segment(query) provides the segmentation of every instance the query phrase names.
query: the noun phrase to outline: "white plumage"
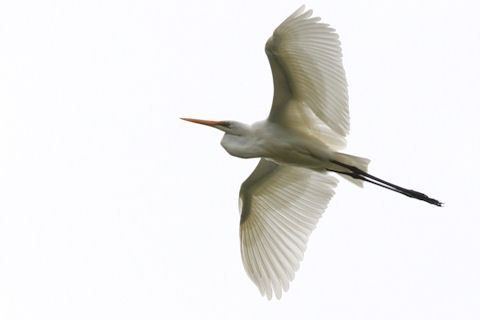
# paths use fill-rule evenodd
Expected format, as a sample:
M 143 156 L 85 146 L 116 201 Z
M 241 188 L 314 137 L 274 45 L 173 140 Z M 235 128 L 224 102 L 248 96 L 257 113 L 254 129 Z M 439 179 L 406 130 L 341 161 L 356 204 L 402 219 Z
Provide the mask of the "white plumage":
M 189 121 L 214 127 L 225 132 L 221 143 L 227 152 L 234 156 L 244 158 L 261 158 L 256 168 L 240 187 L 240 235 L 242 259 L 246 272 L 259 289 L 262 295 L 281 297 L 283 291 L 287 291 L 301 262 L 310 235 L 332 196 L 338 180 L 327 172 L 334 172 L 360 186 L 366 181 L 400 193 L 415 198 L 440 206 L 440 202 L 416 191 L 403 188 L 367 174 L 368 159 L 337 152 L 346 145 L 345 138 L 349 130 L 348 95 L 344 69 L 342 65 L 340 43 L 334 30 L 314 16 L 302 6 L 278 26 L 266 44 L 265 50 L 269 60 L 274 82 L 274 95 L 270 114 L 266 120 L 249 125 L 233 121 L 215 121 L 181 118 Z

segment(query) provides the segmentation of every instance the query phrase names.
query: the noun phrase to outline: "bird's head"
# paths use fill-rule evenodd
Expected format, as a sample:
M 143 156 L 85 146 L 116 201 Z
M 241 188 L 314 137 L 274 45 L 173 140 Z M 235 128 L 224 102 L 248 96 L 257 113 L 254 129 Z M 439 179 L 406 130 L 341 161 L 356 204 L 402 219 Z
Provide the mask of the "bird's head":
M 188 118 L 180 118 L 183 120 L 199 124 L 210 126 L 225 132 L 227 134 L 239 136 L 247 135 L 248 131 L 248 126 L 242 123 L 234 121 L 219 121 L 203 120 Z

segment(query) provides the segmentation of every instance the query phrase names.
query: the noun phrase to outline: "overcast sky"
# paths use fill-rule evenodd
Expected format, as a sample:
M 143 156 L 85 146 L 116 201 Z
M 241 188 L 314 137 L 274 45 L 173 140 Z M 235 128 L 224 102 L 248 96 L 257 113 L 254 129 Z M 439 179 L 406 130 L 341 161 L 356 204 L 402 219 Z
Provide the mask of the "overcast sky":
M 0 319 L 463 319 L 480 319 L 480 171 L 478 167 L 480 160 L 480 29 L 478 1 L 310 1 L 305 4 L 337 30 L 341 38 L 350 97 L 351 130 L 346 152 L 372 159 L 369 171 L 380 177 L 427 194 L 446 203 L 443 209 L 369 185 L 362 190 L 343 180 L 309 241 L 305 257 L 289 290 L 280 301 L 264 299 L 244 272 L 239 249 L 237 200 L 239 187 L 258 161 L 232 158 L 220 146 L 221 132 L 181 121 L 179 116 L 219 120 L 233 119 L 249 123 L 266 118 L 271 102 L 273 84 L 263 45 L 276 26 L 303 3 L 295 1 L 155 1 L 1 1 L 0 6 Z

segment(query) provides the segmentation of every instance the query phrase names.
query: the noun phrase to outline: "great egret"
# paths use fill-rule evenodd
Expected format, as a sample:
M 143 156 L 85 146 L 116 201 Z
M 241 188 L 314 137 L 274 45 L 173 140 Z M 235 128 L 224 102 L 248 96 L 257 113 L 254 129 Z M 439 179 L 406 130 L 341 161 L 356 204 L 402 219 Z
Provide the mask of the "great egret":
M 213 127 L 225 132 L 221 144 L 229 154 L 242 158 L 261 158 L 256 168 L 241 186 L 239 204 L 241 214 L 240 225 L 241 254 L 245 270 L 263 295 L 271 299 L 273 291 L 278 299 L 283 291 L 287 291 L 302 258 L 309 236 L 334 193 L 338 180 L 327 172 L 333 172 L 360 186 L 366 181 L 394 191 L 439 206 L 443 204 L 419 192 L 403 188 L 385 181 L 367 173 L 368 159 L 337 152 L 346 145 L 345 138 L 349 130 L 349 118 L 347 84 L 342 63 L 340 43 L 334 29 L 321 22 L 319 17 L 311 17 L 312 11 L 302 6 L 278 26 L 266 44 L 265 50 L 270 63 L 274 84 L 274 95 L 270 114 L 266 120 L 249 125 L 233 121 L 215 121 L 181 118 L 184 120 Z

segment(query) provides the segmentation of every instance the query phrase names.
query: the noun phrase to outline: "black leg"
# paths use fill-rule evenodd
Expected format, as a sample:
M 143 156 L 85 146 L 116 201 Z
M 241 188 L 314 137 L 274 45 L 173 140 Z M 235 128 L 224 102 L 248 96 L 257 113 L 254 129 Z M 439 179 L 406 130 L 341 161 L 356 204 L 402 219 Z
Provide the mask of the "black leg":
M 431 198 L 424 194 L 414 190 L 404 188 L 376 177 L 354 166 L 348 165 L 335 160 L 331 160 L 332 163 L 350 170 L 350 172 L 346 172 L 327 169 L 330 171 L 351 176 L 353 178 L 362 180 L 391 190 L 405 195 L 409 197 L 415 198 L 438 206 L 442 206 L 444 204 L 439 201 L 435 199 Z

